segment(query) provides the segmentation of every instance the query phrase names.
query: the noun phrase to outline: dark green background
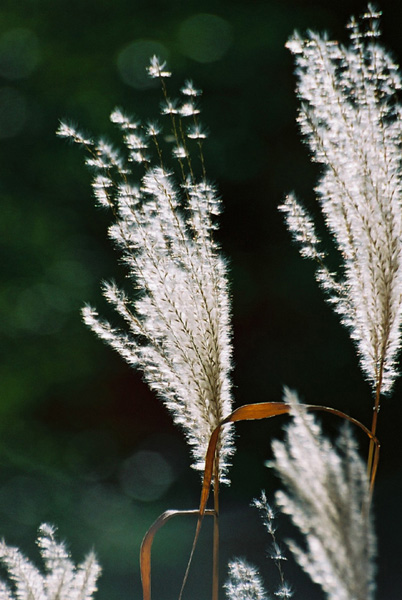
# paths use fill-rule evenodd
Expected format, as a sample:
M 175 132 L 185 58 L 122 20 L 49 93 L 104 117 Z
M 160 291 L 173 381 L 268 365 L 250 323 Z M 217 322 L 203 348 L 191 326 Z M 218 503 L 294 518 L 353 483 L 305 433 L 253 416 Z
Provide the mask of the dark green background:
M 167 508 L 196 508 L 200 478 L 190 470 L 186 446 L 163 408 L 133 371 L 82 324 L 79 310 L 86 301 L 103 308 L 99 287 L 101 279 L 125 277 L 107 238 L 108 215 L 92 207 L 90 175 L 83 164 L 83 153 L 54 137 L 60 118 L 70 119 L 90 132 L 115 135 L 107 117 L 116 104 L 146 119 L 157 114 L 160 92 L 142 77 L 142 56 L 155 52 L 165 54 L 175 75 L 169 84 L 176 91 L 189 76 L 203 91 L 203 119 L 211 133 L 205 148 L 208 175 L 216 182 L 225 203 L 218 238 L 229 261 L 233 307 L 235 404 L 280 399 L 283 384 L 296 388 L 307 402 L 335 406 L 370 425 L 372 406 L 368 385 L 362 381 L 352 343 L 315 284 L 312 265 L 300 258 L 276 209 L 286 193 L 294 189 L 316 213 L 313 190 L 317 175 L 297 132 L 292 58 L 283 46 L 293 30 L 316 29 L 344 39 L 344 26 L 350 14 L 364 11 L 364 2 L 290 1 L 252 1 L 2 0 L 0 7 L 0 147 L 1 247 L 0 480 L 0 534 L 37 560 L 33 541 L 38 525 L 45 520 L 56 523 L 78 561 L 93 546 L 104 569 L 98 599 L 140 598 L 138 555 L 141 538 L 154 519 Z M 269 590 L 274 591 L 278 576 L 264 553 L 269 542 L 248 502 L 265 486 L 271 499 L 276 483 L 263 463 L 270 457 L 270 438 L 279 434 L 284 419 L 270 422 L 240 425 L 231 488 L 222 492 L 222 574 L 227 556 L 247 556 L 260 566 Z M 402 483 L 400 434 L 402 386 L 398 383 L 391 398 L 383 402 L 379 427 L 382 455 L 375 501 L 380 550 L 378 598 L 399 600 L 402 588 L 400 572 L 402 525 L 400 514 Z M 169 523 L 155 544 L 154 573 L 155 598 L 176 599 L 194 525 L 192 519 Z M 208 525 L 186 594 L 194 600 L 208 598 L 210 571 Z M 402 8 L 399 2 L 382 2 L 384 43 L 402 58 L 400 30 Z M 297 590 L 295 598 L 321 597 L 288 561 L 288 577 Z M 329 417 L 324 420 L 330 433 L 339 426 Z M 287 524 L 282 524 L 282 537 L 287 536 Z

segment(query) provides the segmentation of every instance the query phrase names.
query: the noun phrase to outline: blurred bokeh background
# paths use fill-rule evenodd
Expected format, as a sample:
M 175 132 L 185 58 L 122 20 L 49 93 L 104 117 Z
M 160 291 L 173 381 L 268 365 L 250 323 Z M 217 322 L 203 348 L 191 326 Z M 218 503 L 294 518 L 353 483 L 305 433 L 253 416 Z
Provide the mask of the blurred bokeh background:
M 155 53 L 167 60 L 174 74 L 169 84 L 174 93 L 188 77 L 203 89 L 202 120 L 211 132 L 204 151 L 209 176 L 217 185 L 225 203 L 218 238 L 229 261 L 233 306 L 235 404 L 281 399 L 283 384 L 296 388 L 306 402 L 335 406 L 370 425 L 373 407 L 368 386 L 362 379 L 352 343 L 315 284 L 312 265 L 300 258 L 276 209 L 287 191 L 296 190 L 313 212 L 317 212 L 313 190 L 317 173 L 297 132 L 292 58 L 283 46 L 294 30 L 316 29 L 345 40 L 344 26 L 351 14 L 361 14 L 365 2 L 308 0 L 0 0 L 0 246 L 1 250 L 0 475 L 0 535 L 37 561 L 34 539 L 40 522 L 55 522 L 62 538 L 67 539 L 76 561 L 94 546 L 104 571 L 99 583 L 98 600 L 121 600 L 141 597 L 138 555 L 141 538 L 154 519 L 167 508 L 196 508 L 199 495 L 200 477 L 190 470 L 186 445 L 164 409 L 133 371 L 81 323 L 80 309 L 86 301 L 104 308 L 99 289 L 102 279 L 125 277 L 107 237 L 108 215 L 94 208 L 88 173 L 80 150 L 54 137 L 60 118 L 68 119 L 94 134 L 116 135 L 107 118 L 116 104 L 145 119 L 158 115 L 159 88 L 143 74 L 150 55 Z M 284 418 L 261 423 L 239 425 L 231 488 L 222 491 L 222 578 L 228 556 L 247 556 L 259 566 L 269 589 L 274 591 L 277 575 L 264 551 L 270 543 L 249 503 L 264 486 L 271 500 L 277 483 L 263 463 L 270 457 L 270 438 L 281 435 Z M 375 503 L 379 548 L 379 599 L 400 600 L 402 548 L 401 382 L 382 406 L 379 428 L 382 452 Z M 176 599 L 194 526 L 194 519 L 171 521 L 154 546 L 154 598 Z M 210 529 L 207 522 L 186 595 L 194 600 L 208 598 L 210 577 Z M 382 2 L 384 43 L 402 59 L 402 3 Z M 289 560 L 288 577 L 300 598 L 320 598 L 319 592 L 302 577 Z M 339 425 L 328 416 L 324 424 L 331 434 Z M 280 523 L 280 537 L 288 536 L 288 524 Z

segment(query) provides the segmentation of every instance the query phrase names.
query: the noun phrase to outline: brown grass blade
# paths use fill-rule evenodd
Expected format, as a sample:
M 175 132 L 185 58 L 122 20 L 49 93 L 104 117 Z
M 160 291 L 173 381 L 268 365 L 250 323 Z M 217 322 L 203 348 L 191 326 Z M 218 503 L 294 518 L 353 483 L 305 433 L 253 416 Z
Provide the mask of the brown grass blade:
M 151 550 L 153 541 L 156 533 L 162 527 L 173 517 L 181 515 L 199 515 L 199 509 L 194 509 L 192 510 L 169 510 L 160 515 L 148 530 L 143 539 L 140 551 L 140 567 L 143 595 L 143 600 L 151 600 Z M 207 509 L 204 513 L 214 515 L 214 510 Z
M 188 576 L 193 557 L 200 533 L 203 517 L 206 511 L 206 506 L 210 491 L 212 481 L 216 447 L 221 428 L 226 424 L 233 422 L 247 420 L 256 420 L 271 417 L 289 412 L 289 407 L 286 403 L 280 402 L 267 402 L 265 403 L 248 404 L 240 407 L 235 410 L 218 425 L 211 435 L 206 456 L 203 483 L 200 502 L 199 515 L 192 548 L 183 581 L 179 597 L 181 599 Z
M 205 462 L 204 476 L 201 494 L 198 520 L 192 548 L 183 581 L 179 598 L 181 600 L 184 588 L 188 577 L 189 571 L 201 528 L 203 517 L 206 512 L 206 505 L 209 497 L 213 475 L 213 468 L 217 443 L 221 428 L 226 424 L 240 421 L 265 419 L 280 415 L 289 413 L 291 407 L 287 403 L 281 402 L 265 402 L 243 405 L 235 410 L 218 425 L 211 435 Z M 316 410 L 331 413 L 352 423 L 364 431 L 376 446 L 376 466 L 378 463 L 379 450 L 380 446 L 378 441 L 368 428 L 359 421 L 339 410 L 328 407 L 317 405 L 303 405 L 309 410 Z M 375 471 L 373 470 L 371 481 L 371 488 L 374 481 Z

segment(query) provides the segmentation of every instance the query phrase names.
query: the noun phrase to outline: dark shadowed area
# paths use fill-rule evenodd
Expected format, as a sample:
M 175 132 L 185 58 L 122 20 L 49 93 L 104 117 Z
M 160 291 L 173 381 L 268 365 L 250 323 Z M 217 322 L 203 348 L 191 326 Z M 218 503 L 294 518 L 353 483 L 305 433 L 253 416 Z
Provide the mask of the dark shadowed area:
M 138 556 L 142 536 L 158 515 L 168 508 L 189 509 L 198 507 L 201 477 L 189 468 L 190 460 L 184 439 L 166 411 L 133 370 L 81 323 L 80 308 L 88 301 L 109 315 L 100 291 L 102 279 L 124 281 L 125 274 L 107 237 L 109 214 L 95 208 L 82 152 L 54 136 L 61 118 L 72 122 L 85 131 L 119 140 L 108 116 L 117 105 L 145 120 L 158 116 L 160 98 L 159 84 L 145 75 L 150 55 L 158 54 L 174 73 L 169 85 L 173 98 L 188 77 L 203 90 L 201 120 L 210 132 L 204 148 L 208 175 L 218 187 L 224 206 L 218 238 L 229 264 L 233 304 L 234 382 L 235 405 L 263 401 L 281 401 L 283 384 L 296 389 L 305 402 L 335 407 L 370 425 L 372 412 L 371 390 L 362 377 L 352 343 L 315 283 L 313 265 L 301 259 L 276 207 L 292 189 L 320 219 L 314 193 L 319 168 L 311 163 L 295 122 L 297 104 L 292 58 L 284 46 L 293 31 L 317 30 L 347 41 L 344 27 L 350 15 L 364 12 L 365 2 L 314 0 L 171 0 L 2 0 L 0 7 L 0 249 L 1 253 L 0 470 L 0 535 L 36 560 L 35 533 L 42 522 L 54 523 L 78 562 L 93 547 L 103 568 L 97 599 L 122 600 L 141 597 Z M 270 438 L 280 435 L 285 416 L 270 421 L 238 424 L 231 488 L 222 489 L 222 581 L 226 578 L 227 559 L 242 555 L 259 566 L 268 590 L 275 590 L 278 574 L 265 553 L 270 543 L 250 502 L 264 487 L 271 501 L 278 483 L 264 463 L 270 458 Z M 402 524 L 401 379 L 381 408 L 378 431 L 382 452 L 374 502 L 379 543 L 378 598 L 401 599 Z M 154 599 L 176 600 L 196 524 L 190 516 L 171 520 L 154 541 Z M 206 521 L 184 598 L 205 599 L 210 596 L 211 524 Z M 380 7 L 383 11 L 383 44 L 402 61 L 402 4 L 384 1 Z M 321 598 L 320 593 L 289 559 L 284 569 L 299 598 Z M 324 416 L 325 429 L 332 435 L 339 425 L 335 417 Z M 294 534 L 284 518 L 277 535 L 282 539 Z M 368 442 L 359 438 L 365 456 Z

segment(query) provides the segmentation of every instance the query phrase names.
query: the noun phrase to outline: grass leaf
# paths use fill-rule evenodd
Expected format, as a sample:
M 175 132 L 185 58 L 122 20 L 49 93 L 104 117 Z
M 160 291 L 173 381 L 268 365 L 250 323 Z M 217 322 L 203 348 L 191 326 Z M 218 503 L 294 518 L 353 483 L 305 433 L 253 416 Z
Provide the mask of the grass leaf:
M 244 421 L 266 419 L 289 413 L 291 408 L 289 404 L 284 402 L 261 402 L 263 403 L 246 404 L 236 409 L 217 426 L 211 435 L 206 456 L 203 481 L 199 509 L 187 510 L 169 510 L 160 515 L 144 536 L 140 552 L 140 564 L 143 594 L 143 600 L 151 600 L 151 549 L 154 537 L 158 530 L 173 517 L 180 515 L 198 515 L 197 524 L 192 548 L 181 588 L 179 599 L 181 599 L 199 536 L 204 514 L 214 515 L 214 510 L 206 508 L 211 489 L 216 449 L 220 431 L 226 424 Z M 339 410 L 319 405 L 304 405 L 309 410 L 315 410 L 329 413 L 348 421 L 363 430 L 376 447 L 374 459 L 375 466 L 370 483 L 373 483 L 378 462 L 380 445 L 376 437 L 362 423 Z
M 156 533 L 162 527 L 173 517 L 181 515 L 199 515 L 199 509 L 194 509 L 192 510 L 168 510 L 159 516 L 148 530 L 143 539 L 140 551 L 140 567 L 143 592 L 143 600 L 151 600 L 151 550 L 153 541 Z M 204 514 L 214 514 L 214 510 L 206 510 Z

